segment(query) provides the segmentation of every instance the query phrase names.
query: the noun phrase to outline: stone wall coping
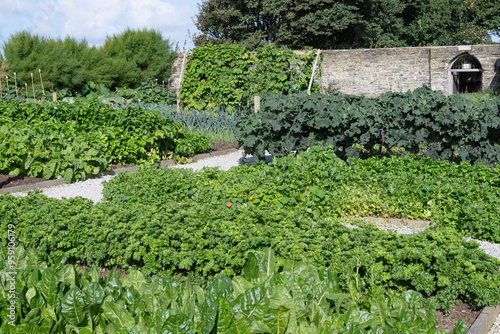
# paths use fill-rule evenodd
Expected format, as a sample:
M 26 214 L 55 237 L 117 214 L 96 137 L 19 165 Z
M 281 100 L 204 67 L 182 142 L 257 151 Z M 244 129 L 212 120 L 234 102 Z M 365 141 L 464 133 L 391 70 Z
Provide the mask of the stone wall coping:
M 406 50 L 413 49 L 417 50 L 438 49 L 451 49 L 455 48 L 460 50 L 458 51 L 471 51 L 460 48 L 469 48 L 473 49 L 482 48 L 498 48 L 500 52 L 500 44 L 488 44 L 486 45 L 465 45 L 443 46 L 430 46 L 406 47 L 384 48 L 367 48 L 345 49 L 341 49 L 321 50 L 322 53 L 327 53 L 346 52 L 370 51 L 393 50 Z

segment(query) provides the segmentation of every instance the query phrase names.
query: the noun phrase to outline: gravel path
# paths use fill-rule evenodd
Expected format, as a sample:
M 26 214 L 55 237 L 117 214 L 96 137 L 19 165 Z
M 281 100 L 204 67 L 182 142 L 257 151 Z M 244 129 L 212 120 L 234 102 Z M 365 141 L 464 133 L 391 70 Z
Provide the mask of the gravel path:
M 90 199 L 96 203 L 102 200 L 103 181 L 111 179 L 114 176 L 105 176 L 85 181 L 43 189 L 42 192 L 47 196 L 60 199 L 65 198 L 69 198 L 79 196 Z M 227 170 L 232 167 L 240 164 L 240 159 L 243 155 L 241 150 L 226 155 L 208 158 L 190 164 L 173 166 L 170 168 L 191 168 L 196 171 L 206 167 L 218 167 L 223 170 Z M 500 259 L 500 244 L 495 244 L 484 241 L 468 238 L 467 240 L 473 240 L 479 243 L 480 247 L 488 254 Z M 381 224 L 379 228 L 395 231 L 399 233 L 412 233 L 420 231 L 422 229 L 411 229 L 405 227 Z M 487 334 L 500 334 L 500 314 L 495 323 Z M 254 159 L 250 156 L 247 156 L 246 163 L 251 163 Z M 27 193 L 13 193 L 14 196 L 23 196 Z M 266 163 L 272 159 L 269 155 L 266 158 Z
M 491 328 L 488 332 L 487 334 L 500 334 L 500 314 L 496 319 L 495 323 L 493 324 Z

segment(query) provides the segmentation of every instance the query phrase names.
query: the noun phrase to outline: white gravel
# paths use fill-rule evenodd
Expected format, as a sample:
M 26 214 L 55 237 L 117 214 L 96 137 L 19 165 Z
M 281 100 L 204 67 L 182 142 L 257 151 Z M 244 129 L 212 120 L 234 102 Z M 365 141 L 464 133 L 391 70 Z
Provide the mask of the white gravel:
M 71 198 L 79 196 L 92 200 L 95 203 L 97 203 L 103 199 L 102 190 L 103 192 L 103 186 L 102 182 L 110 179 L 114 176 L 111 175 L 104 176 L 90 179 L 85 181 L 81 181 L 70 184 L 65 184 L 63 185 L 39 189 L 43 192 L 42 193 L 49 197 L 60 199 L 67 198 Z M 16 193 L 12 193 L 13 196 L 25 196 L 28 194 L 25 192 L 20 192 Z
M 500 314 L 496 319 L 496 320 L 490 329 L 487 334 L 500 334 Z

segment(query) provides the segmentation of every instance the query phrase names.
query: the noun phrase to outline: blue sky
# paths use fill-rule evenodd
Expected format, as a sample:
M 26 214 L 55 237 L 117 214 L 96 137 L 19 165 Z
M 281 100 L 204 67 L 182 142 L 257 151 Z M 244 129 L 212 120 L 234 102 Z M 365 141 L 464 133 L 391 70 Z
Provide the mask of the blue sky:
M 186 50 L 194 47 L 189 35 L 197 32 L 192 19 L 198 11 L 198 4 L 202 0 L 60 0 L 0 0 L 0 47 L 7 41 L 11 34 L 24 30 L 53 38 L 63 38 L 69 35 L 79 40 L 85 38 L 90 44 L 99 46 L 103 44 L 106 36 L 120 33 L 128 27 L 133 29 L 144 28 L 153 28 L 158 30 L 174 44 L 178 43 L 181 51 L 186 41 Z M 500 43 L 499 38 L 494 39 Z
M 178 42 L 181 51 L 186 40 L 188 49 L 192 47 L 192 42 L 189 36 L 188 31 L 192 34 L 197 31 L 193 22 L 193 18 L 198 11 L 198 0 L 57 0 L 0 0 L 0 45 L 7 41 L 11 34 L 24 30 L 53 38 L 63 38 L 68 35 L 80 40 L 84 38 L 92 45 L 103 45 L 106 36 L 120 33 L 128 27 L 133 29 L 144 28 L 153 28 L 159 31 L 174 44 Z

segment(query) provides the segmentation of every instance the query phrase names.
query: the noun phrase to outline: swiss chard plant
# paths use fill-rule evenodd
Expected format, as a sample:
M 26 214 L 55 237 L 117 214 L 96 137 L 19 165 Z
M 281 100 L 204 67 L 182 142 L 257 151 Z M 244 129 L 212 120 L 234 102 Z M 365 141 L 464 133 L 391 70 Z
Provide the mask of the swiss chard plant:
M 436 305 L 433 298 L 426 300 L 418 293 L 412 290 L 396 293 L 374 287 L 362 292 L 357 284 L 357 273 L 352 273 L 349 289 L 341 290 L 336 273 L 329 269 L 294 261 L 285 261 L 282 270 L 277 270 L 276 260 L 271 249 L 261 253 L 251 253 L 240 275 L 231 279 L 226 276 L 219 276 L 205 290 L 196 285 L 180 282 L 167 276 L 146 278 L 140 271 L 132 271 L 122 275 L 113 269 L 103 277 L 95 266 L 84 272 L 75 265 L 67 265 L 64 258 L 53 260 L 34 250 L 18 247 L 15 252 L 17 272 L 1 275 L 0 330 L 5 333 L 186 333 L 373 333 L 377 332 L 434 333 L 450 333 L 446 330 L 436 331 L 435 311 Z M 6 273 L 7 253 L 6 248 L 2 246 L 0 254 L 0 269 Z M 453 333 L 465 333 L 467 327 L 460 320 Z M 9 296 L 5 290 L 11 291 L 11 284 L 15 285 L 15 297 Z

